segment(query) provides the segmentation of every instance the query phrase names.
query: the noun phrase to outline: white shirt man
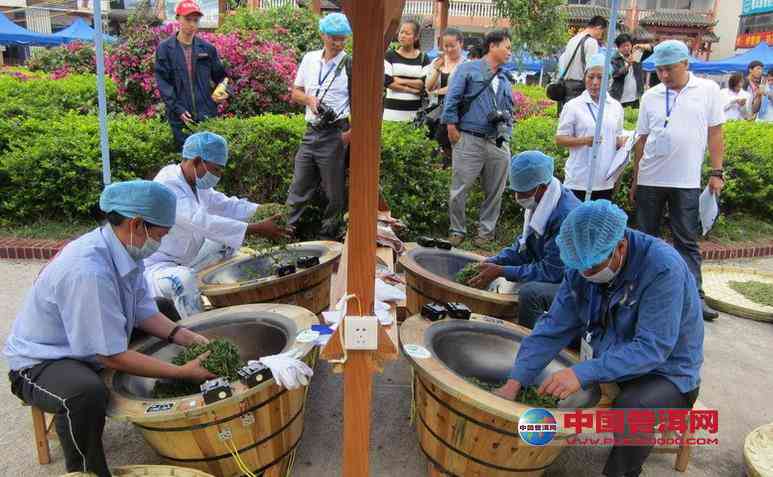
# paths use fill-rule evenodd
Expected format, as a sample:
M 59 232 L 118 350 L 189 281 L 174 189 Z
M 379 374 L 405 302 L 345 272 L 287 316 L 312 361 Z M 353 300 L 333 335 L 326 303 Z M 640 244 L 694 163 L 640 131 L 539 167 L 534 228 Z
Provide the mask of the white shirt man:
M 653 58 L 661 84 L 649 89 L 642 97 L 636 133 L 640 136 L 636 145 L 634 171 L 630 195 L 636 206 L 637 223 L 641 231 L 654 236 L 660 234 L 660 224 L 667 205 L 675 248 L 680 254 L 695 277 L 701 296 L 701 268 L 702 258 L 697 240 L 700 234 L 699 201 L 703 160 L 708 146 L 712 168 L 708 186 L 712 193 L 719 194 L 724 184 L 723 169 L 723 135 L 722 128 L 725 118 L 719 86 L 712 81 L 695 77 L 688 70 L 689 52 L 685 44 L 677 40 L 666 40 L 655 47 Z M 703 316 L 707 321 L 717 318 L 718 314 L 703 303 Z
M 337 118 L 345 118 L 349 116 L 348 84 L 349 80 L 344 62 L 346 54 L 343 50 L 330 60 L 324 60 L 324 50 L 318 50 L 307 53 L 303 58 L 297 70 L 294 86 L 304 89 L 306 95 L 315 96 L 336 112 Z M 320 120 L 308 104 L 305 109 L 305 121 L 315 124 Z
M 638 185 L 697 189 L 701 187 L 701 173 L 708 142 L 708 128 L 722 125 L 725 121 L 722 98 L 719 86 L 713 81 L 696 77 L 689 72 L 689 82 L 678 92 L 667 89 L 663 83 L 649 89 L 642 98 L 637 127 L 637 134 L 647 136 L 643 157 L 639 165 Z

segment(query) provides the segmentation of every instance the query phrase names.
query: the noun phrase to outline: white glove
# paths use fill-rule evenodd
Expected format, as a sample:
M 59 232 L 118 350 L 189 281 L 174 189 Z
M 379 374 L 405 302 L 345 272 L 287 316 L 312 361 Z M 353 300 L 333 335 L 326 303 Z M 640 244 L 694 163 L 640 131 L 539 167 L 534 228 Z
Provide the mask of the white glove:
M 265 356 L 258 361 L 270 369 L 275 380 L 278 385 L 289 390 L 308 385 L 310 376 L 313 376 L 313 370 L 304 362 L 294 357 L 292 352 L 275 355 Z

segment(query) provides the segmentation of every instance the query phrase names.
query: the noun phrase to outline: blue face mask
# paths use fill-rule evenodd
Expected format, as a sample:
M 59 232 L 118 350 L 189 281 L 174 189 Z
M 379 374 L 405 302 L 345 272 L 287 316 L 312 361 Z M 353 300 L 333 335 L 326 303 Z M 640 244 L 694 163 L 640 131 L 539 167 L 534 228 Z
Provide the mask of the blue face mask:
M 137 262 L 149 257 L 159 249 L 161 245 L 161 243 L 149 236 L 147 229 L 147 225 L 143 224 L 145 229 L 146 237 L 145 241 L 142 247 L 138 247 L 130 244 L 133 241 L 133 229 L 130 233 L 130 243 L 126 248 L 130 256 Z
M 206 171 L 204 176 L 200 178 L 198 176 L 196 179 L 196 187 L 199 189 L 210 189 L 214 187 L 219 181 L 221 178 L 213 174 L 208 171 Z

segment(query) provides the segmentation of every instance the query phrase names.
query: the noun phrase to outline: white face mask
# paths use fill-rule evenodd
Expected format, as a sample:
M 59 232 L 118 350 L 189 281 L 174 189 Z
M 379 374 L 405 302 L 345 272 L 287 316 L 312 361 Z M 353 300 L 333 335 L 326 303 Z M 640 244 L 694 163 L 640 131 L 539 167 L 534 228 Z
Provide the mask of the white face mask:
M 159 249 L 161 245 L 161 243 L 149 236 L 147 229 L 147 225 L 143 223 L 146 234 L 146 238 L 142 247 L 138 247 L 131 244 L 133 241 L 133 230 L 130 230 L 130 244 L 126 246 L 127 251 L 132 258 L 137 262 L 149 257 Z
M 214 187 L 219 181 L 220 177 L 215 175 L 211 173 L 207 170 L 205 165 L 205 174 L 200 179 L 197 175 L 196 180 L 196 185 L 197 189 L 209 189 Z
M 600 284 L 605 284 L 609 283 L 614 280 L 617 275 L 622 267 L 615 271 L 611 269 L 611 264 L 614 258 L 614 254 L 613 257 L 605 267 L 605 268 L 593 275 L 589 276 L 583 275 L 585 279 L 593 283 Z

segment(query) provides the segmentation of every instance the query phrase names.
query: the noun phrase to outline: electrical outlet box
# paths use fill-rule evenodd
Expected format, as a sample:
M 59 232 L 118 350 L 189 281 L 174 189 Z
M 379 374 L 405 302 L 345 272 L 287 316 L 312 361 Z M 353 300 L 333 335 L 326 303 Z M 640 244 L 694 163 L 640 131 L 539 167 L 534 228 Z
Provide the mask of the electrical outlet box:
M 347 350 L 377 350 L 378 346 L 378 328 L 379 324 L 376 316 L 347 316 L 345 319 L 345 332 L 344 339 Z

